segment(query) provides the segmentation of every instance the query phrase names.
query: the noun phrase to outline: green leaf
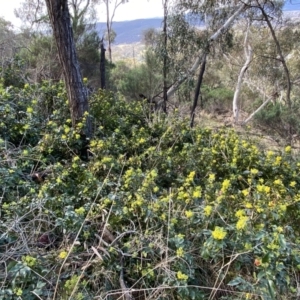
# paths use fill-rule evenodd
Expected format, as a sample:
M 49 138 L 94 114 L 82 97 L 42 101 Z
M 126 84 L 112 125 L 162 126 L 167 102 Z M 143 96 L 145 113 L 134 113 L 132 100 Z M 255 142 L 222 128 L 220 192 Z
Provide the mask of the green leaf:
M 275 299 L 275 293 L 276 293 L 274 288 L 274 284 L 272 280 L 268 280 L 267 283 L 268 283 L 268 287 L 269 293 L 272 299 Z
M 270 252 L 267 253 L 267 254 L 263 256 L 262 261 L 262 263 L 268 263 L 269 261 L 270 256 Z
M 260 271 L 257 276 L 257 280 L 260 281 L 264 276 L 265 278 L 265 271 Z
M 235 278 L 228 283 L 227 285 L 231 286 L 235 286 L 239 285 L 239 284 L 244 282 L 244 278 L 243 280 L 241 277 L 237 277 Z
M 287 245 L 286 246 L 286 241 L 284 237 L 284 235 L 280 234 L 279 237 L 280 246 L 284 249 L 286 249 Z

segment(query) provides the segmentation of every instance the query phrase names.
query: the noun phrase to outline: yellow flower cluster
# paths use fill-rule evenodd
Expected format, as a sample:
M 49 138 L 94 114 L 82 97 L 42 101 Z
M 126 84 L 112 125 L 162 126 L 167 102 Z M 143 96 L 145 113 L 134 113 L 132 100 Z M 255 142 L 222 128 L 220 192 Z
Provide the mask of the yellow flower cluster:
M 209 183 L 213 183 L 215 180 L 215 174 L 211 173 L 210 175 L 209 173 L 209 178 L 208 179 Z
M 291 146 L 290 147 L 289 145 L 285 147 L 285 152 L 287 153 L 291 153 L 291 149 L 292 151 Z
M 204 213 L 206 216 L 210 216 L 212 212 L 213 207 L 209 205 L 208 205 L 204 207 Z
M 261 193 L 269 194 L 270 192 L 270 187 L 265 185 L 259 185 L 259 183 L 256 187 L 257 191 Z
M 245 228 L 247 224 L 247 221 L 250 219 L 246 216 L 241 216 L 236 224 L 236 228 L 237 230 L 241 230 L 245 229 Z
M 224 228 L 217 226 L 216 226 L 214 230 L 213 232 L 212 230 L 212 235 L 214 239 L 218 240 L 222 240 L 226 237 L 227 233 L 225 229 L 224 231 Z
M 225 179 L 222 183 L 222 188 L 220 189 L 224 192 L 226 192 L 229 188 L 231 184 L 229 179 Z
M 185 182 L 184 186 L 189 186 L 194 180 L 195 175 L 195 171 L 194 171 L 190 172 L 190 173 L 185 180 Z
M 83 215 L 85 212 L 85 208 L 83 207 L 79 207 L 81 208 L 75 209 L 75 212 L 79 215 Z
M 31 267 L 34 267 L 36 263 L 36 261 L 37 259 L 29 255 L 25 255 L 27 256 L 23 256 L 22 258 L 23 264 L 24 262 L 27 266 Z
M 58 257 L 61 259 L 65 259 L 67 257 L 68 253 L 67 251 L 61 251 Z
M 188 278 L 188 276 L 180 271 L 178 271 L 177 274 L 177 278 L 180 280 L 186 281 Z
M 185 211 L 185 214 L 187 218 L 192 218 L 194 214 L 194 212 L 190 210 L 186 210 L 188 211 Z
M 184 252 L 183 247 L 179 247 L 176 251 L 176 256 L 179 257 L 183 257 L 184 256 Z
M 250 170 L 250 173 L 253 175 L 257 175 L 259 171 L 256 169 L 254 168 Z

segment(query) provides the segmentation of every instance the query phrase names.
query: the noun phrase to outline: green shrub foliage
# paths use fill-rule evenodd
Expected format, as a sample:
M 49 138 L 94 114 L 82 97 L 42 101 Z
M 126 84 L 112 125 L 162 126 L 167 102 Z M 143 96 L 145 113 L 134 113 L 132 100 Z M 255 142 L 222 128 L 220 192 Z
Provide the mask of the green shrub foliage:
M 42 299 L 101 299 L 115 299 L 126 293 L 137 299 L 234 299 L 275 299 L 285 295 L 295 296 L 300 265 L 299 246 L 299 165 L 288 146 L 280 152 L 263 151 L 250 140 L 240 137 L 231 129 L 189 128 L 189 122 L 175 114 L 167 116 L 149 111 L 146 103 L 124 101 L 114 94 L 100 90 L 90 99 L 94 133 L 90 141 L 82 140 L 83 120 L 73 129 L 69 117 L 66 93 L 61 83 L 54 84 L 46 81 L 39 85 L 27 85 L 0 89 L 0 169 L 1 215 L 0 228 L 1 286 L 0 299 L 37 299 L 36 294 Z M 38 184 L 33 174 L 46 171 L 47 177 Z

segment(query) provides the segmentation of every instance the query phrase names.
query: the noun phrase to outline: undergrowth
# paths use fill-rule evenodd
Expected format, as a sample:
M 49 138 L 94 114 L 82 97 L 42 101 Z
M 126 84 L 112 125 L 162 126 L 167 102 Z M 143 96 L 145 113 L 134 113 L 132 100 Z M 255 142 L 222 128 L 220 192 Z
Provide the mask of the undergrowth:
M 83 140 L 82 133 L 85 119 L 72 129 L 65 90 L 61 82 L 56 84 L 46 81 L 42 84 L 0 88 L 0 178 L 1 182 L 0 239 L 0 299 L 126 299 L 286 299 L 296 298 L 300 264 L 299 247 L 299 165 L 289 146 L 278 152 L 262 151 L 250 140 L 240 137 L 231 129 L 189 128 L 189 121 L 181 118 L 176 113 L 168 115 L 150 112 L 143 102 L 127 102 L 117 95 L 103 91 L 97 92 L 90 100 L 94 132 L 91 140 Z

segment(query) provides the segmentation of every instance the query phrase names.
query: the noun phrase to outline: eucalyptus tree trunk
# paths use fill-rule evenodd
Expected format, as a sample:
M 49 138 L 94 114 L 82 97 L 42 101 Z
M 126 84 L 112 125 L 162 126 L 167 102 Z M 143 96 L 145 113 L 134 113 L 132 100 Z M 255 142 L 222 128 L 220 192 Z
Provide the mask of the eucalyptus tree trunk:
M 168 92 L 167 79 L 168 63 L 167 44 L 167 27 L 168 7 L 168 0 L 163 0 L 164 15 L 163 26 L 164 52 L 163 61 L 163 110 L 166 114 L 167 110 L 167 103 L 168 97 L 167 90 Z
M 113 19 L 115 15 L 116 10 L 120 5 L 125 3 L 129 1 L 127 0 L 114 0 L 114 5 L 112 9 L 112 12 L 110 12 L 110 0 L 103 0 L 106 7 L 106 21 L 107 33 L 108 49 L 108 53 L 109 61 L 112 62 L 112 53 L 111 46 L 114 40 L 112 27 Z
M 105 0 L 106 10 L 106 19 L 107 33 L 108 49 L 108 51 L 109 61 L 112 62 L 112 58 L 111 43 L 111 25 L 109 9 L 109 0 Z
M 103 37 L 100 42 L 100 87 L 101 89 L 105 89 L 106 87 L 106 72 L 105 57 L 105 53 L 106 49 L 104 48 L 104 44 Z
M 195 92 L 193 106 L 191 112 L 191 118 L 190 127 L 193 127 L 194 125 L 194 121 L 196 108 L 198 103 L 198 99 L 200 94 L 200 91 L 202 83 L 205 70 L 206 65 L 206 61 L 207 53 L 205 52 L 203 57 L 198 78 L 197 84 Z
M 258 6 L 270 30 L 273 39 L 276 46 L 277 54 L 278 52 L 279 59 L 282 64 L 285 73 L 286 81 L 286 100 L 290 114 L 292 114 L 291 92 L 291 86 L 292 86 L 290 77 L 290 73 L 284 56 L 278 39 L 270 19 L 262 5 L 257 1 Z M 289 136 L 288 135 L 290 144 L 292 140 L 292 128 L 290 123 L 288 132 Z
M 62 67 L 65 84 L 67 91 L 70 107 L 73 127 L 83 117 L 84 113 L 89 111 L 87 93 L 82 78 L 76 53 L 74 40 L 67 0 L 45 0 L 47 6 L 49 17 L 52 27 L 54 36 L 58 50 L 59 58 Z M 90 137 L 91 131 L 91 127 L 89 119 L 87 123 L 85 135 Z
M 247 70 L 252 60 L 253 54 L 252 48 L 248 41 L 250 26 L 250 21 L 249 23 L 248 21 L 246 34 L 244 42 L 244 51 L 246 59 L 246 60 L 243 66 L 240 71 L 233 99 L 233 104 L 232 102 L 233 108 L 233 112 L 234 122 L 237 123 L 239 118 L 239 98 L 242 84 L 245 73 Z

